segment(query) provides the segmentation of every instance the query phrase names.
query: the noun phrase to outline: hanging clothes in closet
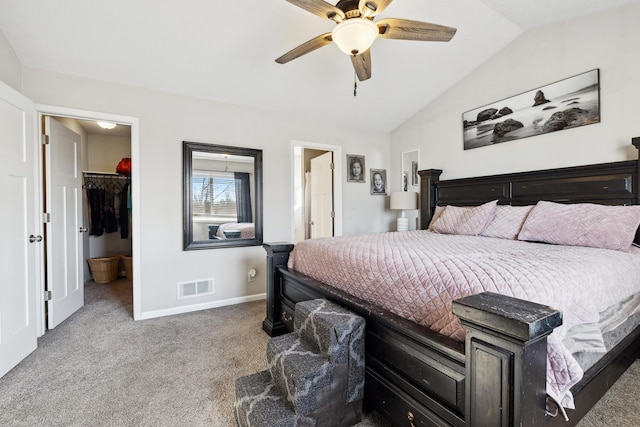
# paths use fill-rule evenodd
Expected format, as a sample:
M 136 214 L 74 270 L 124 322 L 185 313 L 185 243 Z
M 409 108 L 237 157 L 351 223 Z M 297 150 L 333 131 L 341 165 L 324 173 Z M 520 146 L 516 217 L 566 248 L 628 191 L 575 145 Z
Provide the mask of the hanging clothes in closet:
M 114 233 L 120 228 L 121 238 L 125 239 L 129 237 L 129 215 L 127 205 L 131 203 L 128 200 L 129 188 L 128 177 L 107 174 L 85 173 L 84 175 L 85 181 L 84 186 L 87 193 L 87 197 L 90 226 L 90 235 L 96 236 L 100 236 L 104 233 Z
M 123 190 L 119 193 L 118 202 L 119 206 L 118 208 L 120 228 L 121 238 L 125 239 L 129 237 L 129 215 L 131 203 L 130 200 L 130 184 L 126 183 L 123 188 Z

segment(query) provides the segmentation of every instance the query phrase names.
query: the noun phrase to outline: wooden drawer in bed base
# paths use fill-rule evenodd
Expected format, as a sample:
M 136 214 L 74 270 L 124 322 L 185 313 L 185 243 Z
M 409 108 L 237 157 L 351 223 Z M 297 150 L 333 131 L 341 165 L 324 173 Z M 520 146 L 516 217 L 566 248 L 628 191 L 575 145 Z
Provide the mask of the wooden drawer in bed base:
M 281 307 L 281 319 L 284 324 L 289 331 L 293 331 L 294 325 L 295 308 L 295 304 L 291 303 L 287 303 L 283 300 Z
M 435 413 L 409 394 L 368 366 L 366 370 L 365 382 L 367 391 L 365 398 L 365 409 L 374 409 L 380 413 L 393 424 L 397 426 L 464 426 L 464 420 L 450 413 L 443 417 Z M 413 392 L 421 394 L 416 388 Z
M 367 332 L 365 341 L 367 358 L 366 366 L 374 366 L 381 375 L 389 378 L 401 388 L 414 395 L 416 399 L 428 402 L 430 407 L 435 404 L 442 406 L 443 410 L 463 417 L 465 408 L 465 367 L 424 348 L 417 348 L 413 342 L 397 333 L 377 328 L 369 328 Z M 419 395 L 410 392 L 420 390 Z

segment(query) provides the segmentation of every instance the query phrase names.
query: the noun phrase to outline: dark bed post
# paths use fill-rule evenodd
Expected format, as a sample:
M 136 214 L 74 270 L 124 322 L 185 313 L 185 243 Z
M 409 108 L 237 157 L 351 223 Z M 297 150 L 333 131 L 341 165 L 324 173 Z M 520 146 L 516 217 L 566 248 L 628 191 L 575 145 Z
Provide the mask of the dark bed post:
M 562 324 L 562 313 L 551 307 L 493 293 L 486 292 L 453 301 L 453 311 L 460 319 L 466 330 L 465 351 L 466 357 L 465 404 L 465 425 L 499 427 L 540 425 L 545 419 L 547 344 L 547 337 L 554 329 Z
M 288 331 L 281 318 L 281 303 L 280 299 L 281 291 L 281 277 L 277 269 L 279 267 L 286 267 L 289 255 L 294 246 L 293 244 L 285 243 L 264 243 L 264 247 L 267 253 L 267 258 L 266 309 L 266 317 L 263 322 L 263 330 L 270 336 L 275 336 L 283 334 Z
M 437 194 L 436 185 L 443 170 L 435 169 L 428 169 L 426 170 L 417 171 L 420 176 L 420 229 L 426 230 L 430 223 L 437 201 Z
M 639 155 L 638 162 L 638 176 L 635 184 L 638 186 L 638 195 L 636 198 L 635 202 L 636 204 L 640 204 L 640 157 Z M 640 137 L 636 137 L 632 138 L 632 145 L 638 150 L 640 150 Z

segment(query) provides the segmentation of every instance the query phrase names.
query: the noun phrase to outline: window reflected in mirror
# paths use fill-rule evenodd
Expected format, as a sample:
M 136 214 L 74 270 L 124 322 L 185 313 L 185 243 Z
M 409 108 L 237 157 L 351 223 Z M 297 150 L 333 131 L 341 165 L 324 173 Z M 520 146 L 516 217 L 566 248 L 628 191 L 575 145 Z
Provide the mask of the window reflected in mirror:
M 189 142 L 185 141 L 183 147 L 184 173 L 184 250 L 257 245 L 262 244 L 262 150 Z

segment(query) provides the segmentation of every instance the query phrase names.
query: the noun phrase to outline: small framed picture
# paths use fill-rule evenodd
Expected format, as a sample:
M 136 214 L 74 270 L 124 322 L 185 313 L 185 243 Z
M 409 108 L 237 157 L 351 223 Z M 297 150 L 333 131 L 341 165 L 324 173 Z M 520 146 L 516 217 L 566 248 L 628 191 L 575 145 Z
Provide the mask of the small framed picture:
M 417 186 L 419 183 L 418 167 L 418 163 L 417 161 L 413 161 L 412 164 L 412 185 Z
M 408 191 L 408 172 L 404 171 L 406 172 L 403 172 L 403 191 Z
M 358 155 L 353 155 L 347 154 L 347 182 L 356 182 L 365 183 L 365 160 L 364 156 Z
M 386 185 L 387 181 L 386 174 L 386 170 L 380 169 L 370 169 L 371 181 L 371 195 L 386 195 Z

